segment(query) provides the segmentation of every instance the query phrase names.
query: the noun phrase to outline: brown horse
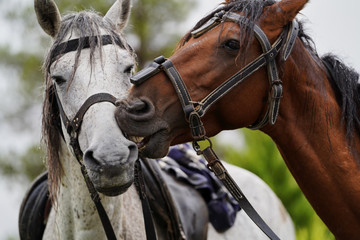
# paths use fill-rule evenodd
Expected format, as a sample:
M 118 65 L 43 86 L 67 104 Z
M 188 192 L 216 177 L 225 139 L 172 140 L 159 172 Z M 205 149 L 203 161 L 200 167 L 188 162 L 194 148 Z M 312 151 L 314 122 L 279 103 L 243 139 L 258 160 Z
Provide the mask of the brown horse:
M 170 145 L 191 141 L 192 137 L 188 124 L 189 119 L 184 117 L 184 99 L 179 100 L 178 96 L 182 89 L 170 78 L 182 79 L 187 89 L 190 107 L 201 117 L 204 103 L 203 99 L 221 84 L 238 73 L 242 69 L 263 53 L 264 48 L 256 31 L 260 28 L 274 46 L 280 41 L 273 60 L 266 59 L 266 67 L 261 66 L 254 69 L 231 90 L 212 103 L 202 120 L 208 136 L 212 136 L 225 129 L 234 129 L 251 126 L 257 128 L 270 136 L 277 145 L 288 167 L 305 195 L 317 213 L 333 233 L 337 239 L 360 239 L 360 161 L 359 157 L 360 145 L 359 95 L 357 89 L 358 74 L 332 55 L 318 56 L 311 38 L 304 33 L 302 26 L 295 18 L 308 0 L 261 1 L 229 0 L 203 19 L 182 39 L 167 66 L 162 58 L 155 61 L 149 74 L 145 74 L 146 81 L 131 88 L 128 99 L 118 103 L 116 117 L 119 124 L 128 135 L 144 137 L 138 144 L 143 154 L 152 157 L 160 157 L 166 154 Z M 289 41 L 295 25 L 299 23 L 293 47 Z M 269 65 L 276 68 L 275 74 L 280 78 L 273 79 L 267 75 L 275 72 Z M 238 18 L 229 20 L 234 12 Z

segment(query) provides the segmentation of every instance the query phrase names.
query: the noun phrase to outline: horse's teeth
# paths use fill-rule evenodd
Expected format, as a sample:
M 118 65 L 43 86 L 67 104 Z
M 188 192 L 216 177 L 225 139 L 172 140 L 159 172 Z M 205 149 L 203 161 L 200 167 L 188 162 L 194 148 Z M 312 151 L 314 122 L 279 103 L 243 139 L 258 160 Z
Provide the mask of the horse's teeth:
M 144 138 L 145 137 L 142 137 L 130 136 L 129 139 L 134 142 L 137 143 L 141 142 Z

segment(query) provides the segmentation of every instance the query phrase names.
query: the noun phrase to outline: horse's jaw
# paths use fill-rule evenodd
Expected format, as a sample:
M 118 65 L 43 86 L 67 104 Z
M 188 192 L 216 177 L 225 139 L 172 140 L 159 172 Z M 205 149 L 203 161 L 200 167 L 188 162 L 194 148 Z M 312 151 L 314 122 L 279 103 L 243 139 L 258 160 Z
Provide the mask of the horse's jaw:
M 135 142 L 139 150 L 139 155 L 151 158 L 160 158 L 166 156 L 169 150 L 169 147 L 173 138 L 173 135 L 166 121 L 160 116 L 155 116 L 150 113 L 146 115 L 148 116 L 138 118 L 136 114 L 132 114 L 129 108 L 139 108 L 144 107 L 140 105 L 145 105 L 146 109 L 146 102 L 140 99 L 128 100 L 130 99 L 123 99 L 123 101 L 118 101 L 115 113 L 115 118 L 119 127 L 125 132 L 129 139 Z M 147 105 L 152 106 L 152 104 Z
M 75 203 L 71 201 L 67 201 L 61 202 L 60 198 L 56 209 L 52 209 L 49 216 L 43 239 L 56 240 L 61 239 L 65 240 L 70 239 L 84 240 L 93 239 L 106 239 L 104 231 L 98 215 L 92 203 L 85 205 L 88 201 L 84 202 Z M 108 197 L 100 196 L 105 209 L 108 214 L 118 240 L 125 239 L 146 239 L 141 203 L 136 191 L 135 187 L 132 186 L 122 195 L 115 197 Z
M 106 237 L 101 222 L 82 175 L 77 161 L 68 150 L 66 145 L 62 143 L 61 159 L 64 167 L 70 171 L 65 172 L 61 179 L 61 183 L 58 190 L 56 202 L 53 206 L 48 219 L 43 239 L 77 239 L 81 240 L 96 239 L 106 239 Z M 122 194 L 111 198 L 100 193 L 101 201 L 108 215 L 118 239 L 128 239 L 129 236 L 134 237 L 130 239 L 146 239 L 143 218 L 141 202 L 134 185 L 132 185 Z

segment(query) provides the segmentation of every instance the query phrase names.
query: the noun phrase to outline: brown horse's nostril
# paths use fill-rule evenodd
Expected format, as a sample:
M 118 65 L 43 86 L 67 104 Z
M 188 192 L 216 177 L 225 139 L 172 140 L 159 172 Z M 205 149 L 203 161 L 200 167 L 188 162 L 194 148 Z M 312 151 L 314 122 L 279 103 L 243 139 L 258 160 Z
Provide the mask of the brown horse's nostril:
M 154 116 L 155 110 L 154 105 L 149 101 L 145 99 L 135 99 L 127 103 L 126 108 L 127 115 L 129 113 L 129 117 L 137 121 L 145 121 L 150 119 Z

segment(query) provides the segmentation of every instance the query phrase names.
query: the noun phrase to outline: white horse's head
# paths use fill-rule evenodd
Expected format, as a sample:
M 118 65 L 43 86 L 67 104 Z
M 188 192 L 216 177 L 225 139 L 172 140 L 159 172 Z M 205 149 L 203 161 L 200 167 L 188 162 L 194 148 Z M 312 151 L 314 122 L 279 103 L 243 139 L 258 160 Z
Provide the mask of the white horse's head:
M 68 14 L 62 18 L 55 3 L 51 0 L 35 0 L 35 7 L 39 23 L 45 32 L 53 38 L 53 44 L 44 64 L 46 87 L 46 93 L 43 112 L 43 135 L 48 148 L 48 160 L 49 176 L 53 191 L 55 192 L 62 176 L 67 171 L 59 161 L 59 142 L 62 134 L 70 150 L 72 151 L 70 137 L 77 134 L 68 130 L 66 120 L 60 120 L 61 108 L 68 119 L 72 120 L 87 99 L 95 94 L 106 93 L 116 97 L 123 97 L 130 86 L 129 78 L 135 63 L 135 57 L 131 48 L 126 42 L 121 33 L 128 19 L 130 8 L 130 0 L 117 0 L 104 17 L 92 12 L 86 11 Z M 104 101 L 95 103 L 88 107 L 83 117 L 78 135 L 78 142 L 81 150 L 84 163 L 96 190 L 107 195 L 117 195 L 125 191 L 133 183 L 134 173 L 134 163 L 137 158 L 137 146 L 123 135 L 116 122 L 114 116 L 115 106 L 113 102 Z M 72 163 L 78 167 L 76 162 Z

